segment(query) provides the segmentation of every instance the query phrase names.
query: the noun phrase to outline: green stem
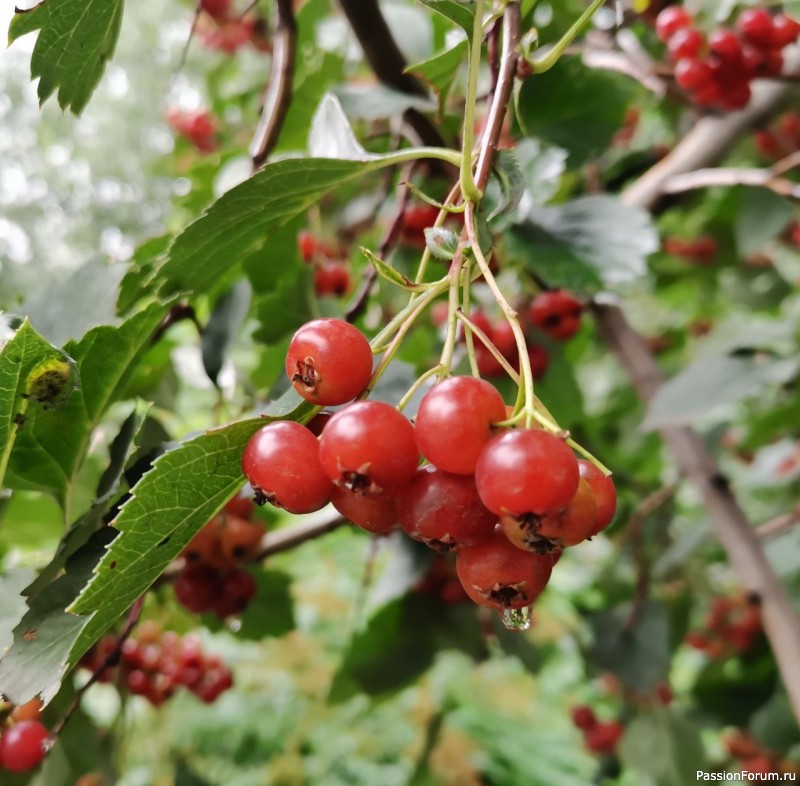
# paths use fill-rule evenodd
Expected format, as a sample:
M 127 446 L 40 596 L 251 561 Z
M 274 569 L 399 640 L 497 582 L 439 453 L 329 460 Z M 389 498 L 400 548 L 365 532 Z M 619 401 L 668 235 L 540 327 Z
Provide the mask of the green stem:
M 472 158 L 474 142 L 474 115 L 477 98 L 477 87 L 483 38 L 483 12 L 484 0 L 476 0 L 474 12 L 475 16 L 472 38 L 470 46 L 468 79 L 465 102 L 465 110 L 463 132 L 463 146 L 460 164 L 460 185 L 465 200 L 479 203 L 482 195 L 474 180 Z
M 607 476 L 612 476 L 612 471 L 591 453 L 578 443 L 569 437 L 566 441 L 569 446 L 574 450 L 579 453 L 596 466 Z
M 456 342 L 459 305 L 459 290 L 461 273 L 464 267 L 464 261 L 463 254 L 459 251 L 454 259 L 449 272 L 448 313 L 448 319 L 446 336 L 440 359 L 440 376 L 444 377 L 451 373 L 452 363 Z
M 469 318 L 471 310 L 471 285 L 472 263 L 471 258 L 465 270 L 465 275 L 462 290 L 462 310 L 458 315 L 461 320 L 465 322 L 465 342 L 472 375 L 477 378 L 480 378 L 480 373 L 475 352 L 473 332 L 473 326 Z
M 402 411 L 413 396 L 425 382 L 433 376 L 439 373 L 441 366 L 437 365 L 423 373 L 414 383 L 399 401 L 396 408 L 400 411 Z
M 491 353 L 516 384 L 520 385 L 520 376 L 513 368 L 487 335 L 465 315 L 462 310 L 457 313 L 458 318 L 468 326 L 467 335 L 470 340 L 473 333 L 478 337 L 481 342 Z
M 569 29 L 565 33 L 560 40 L 543 52 L 537 51 L 529 61 L 534 73 L 544 73 L 555 65 L 568 47 L 589 22 L 596 11 L 604 4 L 606 0 L 594 0 L 591 4 Z

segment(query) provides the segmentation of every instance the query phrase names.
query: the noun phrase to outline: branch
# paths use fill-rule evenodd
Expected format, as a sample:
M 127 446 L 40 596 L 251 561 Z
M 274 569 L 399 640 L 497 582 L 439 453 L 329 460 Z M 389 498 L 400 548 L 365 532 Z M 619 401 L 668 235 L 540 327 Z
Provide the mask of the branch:
M 700 490 L 708 514 L 733 566 L 744 585 L 760 598 L 765 629 L 796 717 L 800 719 L 800 620 L 785 589 L 767 560 L 755 529 L 749 522 L 701 436 L 689 427 L 663 427 L 661 434 L 681 473 Z M 667 157 L 657 164 L 623 193 L 622 198 L 627 204 L 650 210 L 655 208 L 670 178 L 710 166 L 723 159 L 744 134 L 779 110 L 789 88 L 772 84 L 759 84 L 749 108 L 723 117 L 710 117 L 700 120 Z M 615 353 L 632 380 L 641 399 L 647 404 L 663 383 L 662 373 L 641 335 L 634 330 L 618 306 L 595 304 L 592 308 L 601 336 Z
M 292 0 L 276 0 L 277 20 L 273 44 L 272 61 L 268 86 L 260 119 L 249 149 L 255 172 L 263 165 L 277 142 L 291 102 L 294 74 L 297 27 L 292 6 Z
M 257 554 L 252 561 L 258 562 L 268 557 L 294 548 L 316 538 L 335 530 L 346 522 L 338 511 L 331 505 L 317 512 L 309 515 L 296 524 L 266 534 L 262 540 Z
M 711 187 L 729 187 L 741 185 L 763 187 L 781 196 L 796 199 L 800 198 L 800 185 L 785 178 L 777 177 L 773 169 L 743 168 L 705 168 L 683 174 L 674 175 L 666 179 L 663 184 L 663 192 L 671 194 Z
M 340 4 L 363 51 L 366 61 L 380 82 L 396 90 L 407 94 L 428 97 L 428 90 L 412 75 L 405 73 L 406 62 L 382 14 L 377 0 L 340 0 Z M 421 144 L 429 146 L 442 147 L 447 145 L 436 127 L 425 115 L 415 109 L 407 109 L 403 115 L 404 121 L 417 135 Z
M 773 518 L 763 523 L 756 528 L 756 533 L 759 538 L 766 539 L 778 536 L 784 534 L 794 528 L 800 521 L 800 505 L 793 512 L 780 515 Z

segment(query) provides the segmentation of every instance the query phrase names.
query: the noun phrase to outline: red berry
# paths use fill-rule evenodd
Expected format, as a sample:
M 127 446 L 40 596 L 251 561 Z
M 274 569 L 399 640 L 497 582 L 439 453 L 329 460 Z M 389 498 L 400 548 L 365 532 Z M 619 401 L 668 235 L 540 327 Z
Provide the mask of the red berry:
M 717 81 L 710 81 L 702 85 L 692 93 L 692 99 L 696 105 L 703 107 L 712 107 L 718 104 L 722 96 L 722 89 Z
M 184 549 L 182 555 L 188 563 L 203 563 L 223 568 L 228 562 L 221 554 L 219 543 L 219 537 L 222 520 L 222 516 L 216 516 L 209 522 L 203 526 Z
M 332 318 L 322 318 L 306 323 L 293 336 L 288 349 L 286 361 L 286 372 L 294 387 L 301 396 L 315 405 L 334 405 L 346 403 L 363 391 L 369 381 L 372 371 L 372 352 L 366 337 L 356 328 L 343 320 Z
M 250 559 L 256 556 L 264 534 L 264 528 L 261 523 L 240 518 L 236 516 L 230 515 L 226 517 L 225 523 L 220 532 L 220 547 L 226 558 L 232 563 Z
M 507 359 L 514 358 L 517 353 L 516 337 L 512 328 L 509 322 L 505 320 L 501 320 L 492 326 L 489 336 L 502 355 Z
M 582 303 L 570 293 L 564 290 L 555 290 L 538 294 L 531 304 L 528 315 L 532 324 L 546 332 L 556 340 L 565 340 L 573 336 L 580 327 L 581 314 L 583 309 Z
M 242 469 L 254 490 L 271 503 L 293 513 L 307 513 L 320 509 L 330 500 L 331 484 L 319 461 L 319 443 L 310 431 L 298 423 L 287 421 L 269 423 L 254 434 L 247 443 L 242 458 Z
M 773 48 L 775 44 L 773 20 L 769 12 L 762 8 L 749 8 L 742 11 L 736 22 L 736 28 L 745 40 L 760 49 L 765 50 Z
M 38 720 L 43 707 L 43 700 L 37 696 L 25 703 L 15 707 L 9 718 L 15 723 Z
M 656 20 L 656 34 L 661 41 L 665 43 L 673 36 L 676 31 L 682 28 L 687 27 L 691 24 L 692 19 L 688 12 L 680 6 L 669 6 L 660 12 Z
M 331 497 L 332 504 L 343 517 L 359 527 L 374 534 L 385 534 L 398 527 L 398 521 L 395 497 L 389 496 L 369 497 L 353 493 L 334 485 Z
M 432 466 L 428 466 L 418 470 L 414 479 L 398 498 L 397 509 L 400 525 L 408 535 L 439 551 L 445 551 L 474 545 L 492 537 L 498 517 L 486 509 L 480 499 L 472 476 L 447 473 Z
M 255 504 L 252 499 L 252 491 L 245 486 L 246 491 L 242 490 L 226 504 L 224 509 L 226 513 L 245 519 L 250 519 L 254 512 L 255 508 Z
M 48 730 L 38 720 L 27 720 L 16 724 L 3 732 L 0 742 L 0 767 L 12 772 L 25 772 L 35 769 L 43 760 L 47 752 Z
M 532 373 L 535 379 L 540 378 L 545 372 L 549 364 L 549 356 L 547 350 L 542 346 L 534 344 L 528 344 L 528 355 Z
M 220 597 L 215 605 L 214 609 L 218 616 L 223 617 L 243 612 L 255 596 L 258 588 L 256 580 L 249 572 L 239 569 L 235 569 L 228 574 L 222 585 Z
M 496 532 L 491 539 L 459 551 L 457 561 L 458 576 L 466 592 L 475 603 L 503 610 L 521 608 L 532 604 L 547 584 L 552 570 L 552 558 L 548 555 L 543 556 L 520 550 L 513 546 L 501 532 Z
M 483 377 L 492 378 L 496 378 L 501 376 L 506 373 L 504 368 L 491 351 L 485 346 L 479 344 L 475 346 L 475 358 L 479 374 Z
M 605 475 L 594 463 L 580 458 L 578 462 L 580 476 L 587 481 L 593 490 L 596 504 L 595 523 L 595 528 L 591 535 L 597 534 L 608 526 L 613 519 L 616 511 L 617 501 L 616 490 L 611 476 Z
M 581 479 L 575 496 L 563 510 L 543 515 L 527 514 L 520 516 L 505 516 L 501 518 L 501 525 L 505 534 L 516 547 L 538 553 L 545 553 L 576 545 L 592 535 L 596 527 L 596 505 L 593 491 L 587 480 Z
M 314 276 L 314 284 L 315 292 L 318 297 L 333 296 L 338 297 L 344 295 L 348 290 L 350 286 L 350 276 L 348 268 L 345 264 L 335 261 L 326 261 L 316 268 Z
M 403 215 L 403 221 L 401 229 L 401 237 L 407 244 L 424 249 L 426 241 L 423 229 L 433 226 L 437 219 L 440 211 L 434 206 L 426 205 L 412 205 L 406 208 Z
M 228 13 L 230 4 L 230 0 L 201 0 L 201 9 L 210 16 L 216 19 L 222 19 L 226 17 Z
M 209 611 L 213 606 L 219 594 L 221 582 L 218 571 L 207 565 L 187 565 L 181 572 L 174 584 L 174 590 L 177 600 L 189 611 L 193 613 L 203 613 Z
M 472 377 L 455 376 L 438 383 L 423 398 L 416 417 L 416 439 L 420 452 L 433 464 L 444 471 L 456 474 L 472 474 L 475 470 L 479 455 L 492 436 L 491 425 L 505 419 L 506 413 L 502 398 L 496 389 L 487 382 Z
M 726 64 L 728 68 L 732 64 L 737 64 L 741 62 L 742 58 L 742 48 L 740 40 L 734 31 L 724 28 L 719 28 L 710 34 L 708 40 L 708 44 L 710 51 Z
M 674 73 L 675 79 L 678 86 L 685 90 L 694 90 L 708 83 L 712 78 L 712 73 L 711 69 L 706 62 L 692 57 L 681 59 L 676 63 Z
M 350 405 L 335 413 L 324 430 L 319 442 L 319 455 L 321 464 L 328 477 L 341 487 L 358 494 L 377 495 L 384 491 L 393 492 L 408 484 L 415 474 L 419 459 L 414 434 L 414 426 L 390 404 L 374 401 L 361 401 Z
M 670 38 L 667 45 L 668 51 L 671 57 L 675 60 L 695 57 L 699 54 L 704 42 L 704 36 L 697 30 L 690 27 L 685 27 L 676 31 Z
M 143 670 L 137 669 L 132 671 L 127 675 L 126 682 L 128 690 L 135 695 L 145 695 L 151 691 L 151 684 L 149 676 Z
M 773 42 L 776 48 L 782 48 L 795 42 L 800 34 L 800 23 L 789 17 L 784 14 L 778 14 L 773 19 Z
M 723 108 L 729 111 L 734 111 L 742 109 L 749 103 L 751 96 L 750 85 L 746 82 L 741 82 L 736 85 L 730 87 L 725 90 L 722 97 L 721 102 Z
M 572 717 L 573 723 L 578 729 L 585 730 L 593 728 L 597 725 L 597 719 L 595 714 L 591 707 L 585 706 L 577 706 L 572 709 Z
M 481 454 L 475 472 L 476 482 L 480 496 L 487 508 L 499 515 L 521 516 L 528 513 L 544 514 L 556 511 L 567 506 L 578 490 L 579 480 L 578 463 L 570 448 L 561 439 L 538 429 L 510 430 L 493 438 Z
M 440 301 L 433 304 L 431 308 L 430 315 L 431 323 L 437 328 L 442 327 L 446 324 L 449 312 L 449 307 L 447 302 Z
M 623 725 L 616 721 L 606 723 L 600 723 L 585 732 L 585 740 L 587 748 L 593 753 L 608 754 L 613 753 L 624 731 Z

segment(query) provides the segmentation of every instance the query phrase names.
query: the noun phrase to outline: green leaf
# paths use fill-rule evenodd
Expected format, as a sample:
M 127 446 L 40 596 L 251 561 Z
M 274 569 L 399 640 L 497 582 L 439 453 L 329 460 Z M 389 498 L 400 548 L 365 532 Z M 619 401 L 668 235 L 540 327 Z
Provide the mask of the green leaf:
M 557 206 L 534 209 L 529 213 L 529 219 L 565 247 L 575 256 L 594 269 L 606 284 L 628 282 L 644 275 L 647 269 L 647 257 L 660 248 L 659 238 L 649 212 L 627 205 L 614 196 L 598 195 L 579 198 Z
M 279 419 L 299 420 L 311 411 L 310 406 L 291 389 L 288 394 L 274 404 L 262 417 L 249 419 L 203 434 L 160 456 L 134 488 L 131 497 L 123 506 L 113 524 L 121 534 L 96 568 L 94 576 L 70 610 L 80 614 L 94 612 L 109 625 L 133 603 L 180 553 L 194 535 L 242 487 L 241 455 L 247 441 L 253 433 L 267 423 Z
M 626 604 L 610 610 L 591 615 L 590 622 L 595 635 L 591 659 L 599 669 L 610 671 L 618 677 L 624 685 L 635 691 L 646 694 L 651 692 L 660 681 L 666 679 L 669 666 L 669 625 L 667 613 L 663 605 L 652 601 L 648 601 L 642 604 L 635 617 L 631 617 L 631 606 Z
M 625 766 L 650 777 L 655 786 L 683 786 L 696 781 L 698 771 L 706 769 L 703 748 L 700 738 L 700 730 L 687 720 L 662 708 L 656 708 L 650 712 L 640 714 L 629 723 L 619 748 L 619 756 Z
M 759 394 L 766 388 L 785 383 L 795 377 L 800 369 L 800 358 L 782 358 L 760 353 L 743 353 L 739 353 L 699 358 L 665 383 L 658 391 L 651 403 L 642 429 L 653 430 L 664 426 L 689 424 L 719 408 Z
M 434 258 L 444 261 L 449 261 L 453 259 L 458 248 L 460 237 L 453 231 L 445 227 L 425 227 L 424 230 L 426 245 Z
M 518 163 L 523 175 L 525 188 L 530 199 L 534 205 L 543 205 L 557 194 L 566 168 L 568 152 L 558 147 L 544 145 L 541 140 L 528 138 L 519 141 L 514 150 Z
M 241 638 L 254 640 L 285 635 L 295 628 L 293 602 L 290 591 L 291 587 L 291 578 L 285 572 L 273 571 L 259 571 L 255 575 L 258 586 L 258 590 L 253 600 L 248 606 L 241 619 L 241 625 L 236 634 Z
M 469 45 L 468 40 L 461 40 L 451 48 L 438 53 L 430 58 L 406 67 L 406 72 L 415 74 L 430 85 L 437 94 L 439 99 L 439 113 L 443 113 L 447 98 L 460 68 L 468 53 Z
M 373 266 L 379 275 L 387 281 L 408 291 L 419 291 L 424 288 L 417 285 L 394 267 L 382 260 L 369 249 L 365 247 L 360 248 L 362 253 Z
M 574 56 L 561 59 L 555 67 L 543 74 L 538 74 L 525 80 L 518 94 L 517 102 L 519 123 L 527 136 L 538 137 L 569 151 L 571 165 L 580 166 L 592 157 L 606 151 L 613 135 L 621 127 L 632 91 L 628 80 L 618 75 L 590 69 Z
M 44 0 L 29 11 L 17 11 L 9 29 L 9 43 L 28 33 L 39 30 L 31 61 L 31 79 L 39 78 L 38 94 L 41 104 L 57 90 L 59 106 L 78 114 L 83 110 L 100 80 L 106 63 L 113 55 L 122 22 L 123 0 Z
M 281 279 L 274 290 L 256 300 L 254 309 L 260 325 L 252 336 L 257 341 L 272 344 L 294 331 L 314 316 L 311 299 L 313 271 L 307 266 L 298 266 L 291 270 L 292 275 Z
M 513 212 L 518 206 L 525 190 L 525 178 L 516 155 L 510 150 L 498 150 L 495 156 L 493 167 L 493 174 L 500 187 L 501 196 L 496 207 L 494 207 L 486 219 L 490 221 L 494 218 Z
M 793 218 L 796 209 L 790 201 L 765 188 L 752 188 L 742 188 L 740 211 L 738 218 L 733 225 L 739 257 L 745 257 L 763 249 L 765 244 L 779 235 Z
M 64 349 L 76 360 L 81 378 L 81 389 L 75 392 L 64 405 L 54 410 L 35 409 L 18 436 L 9 467 L 9 481 L 12 488 L 43 490 L 54 495 L 64 510 L 68 522 L 72 517 L 71 486 L 84 460 L 92 434 L 110 405 L 121 398 L 140 358 L 148 347 L 149 341 L 165 312 L 165 306 L 153 304 L 118 327 L 102 326 L 92 329 L 78 342 L 69 342 Z
M 423 96 L 414 95 L 397 91 L 382 85 L 341 85 L 334 88 L 334 93 L 338 99 L 347 117 L 367 121 L 372 121 L 388 118 L 393 118 L 403 114 L 406 110 L 412 108 L 424 113 L 436 111 L 436 103 Z
M 0 653 L 4 652 L 13 643 L 13 630 L 25 614 L 27 607 L 22 593 L 25 587 L 29 584 L 33 577 L 33 571 L 27 568 L 16 568 L 0 575 Z
M 218 299 L 204 330 L 201 343 L 203 366 L 211 381 L 216 384 L 219 373 L 222 369 L 225 358 L 247 315 L 252 295 L 252 289 L 246 279 L 238 282 Z
M 471 36 L 474 25 L 474 4 L 468 0 L 419 0 L 420 2 L 459 25 L 465 31 L 468 36 Z
M 54 347 L 33 329 L 26 319 L 15 334 L 0 350 L 0 488 L 2 485 L 15 441 L 25 428 L 30 428 L 30 423 L 24 421 L 31 400 L 23 398 L 31 393 L 30 387 L 33 378 L 41 375 L 41 371 L 51 367 L 69 366 L 72 362 L 68 355 Z M 41 403 L 33 401 L 32 413 L 41 409 Z
M 800 0 L 784 0 L 783 7 L 784 12 L 788 15 L 792 17 L 796 20 L 800 21 Z

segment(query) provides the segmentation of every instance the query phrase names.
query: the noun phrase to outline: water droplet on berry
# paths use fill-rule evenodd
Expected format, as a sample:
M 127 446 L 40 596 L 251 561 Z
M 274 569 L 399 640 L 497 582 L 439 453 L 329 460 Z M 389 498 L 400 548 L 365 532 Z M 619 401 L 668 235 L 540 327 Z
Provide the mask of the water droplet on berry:
M 509 631 L 525 631 L 529 629 L 532 621 L 533 606 L 529 605 L 524 607 L 516 609 L 505 609 L 501 614 L 501 618 L 504 625 Z

